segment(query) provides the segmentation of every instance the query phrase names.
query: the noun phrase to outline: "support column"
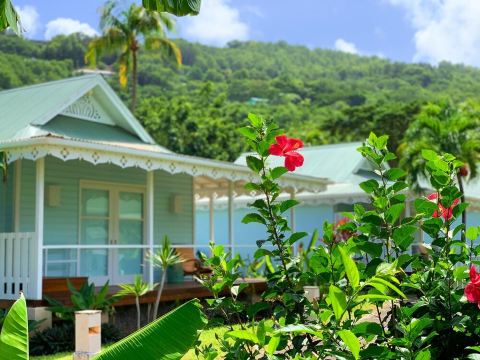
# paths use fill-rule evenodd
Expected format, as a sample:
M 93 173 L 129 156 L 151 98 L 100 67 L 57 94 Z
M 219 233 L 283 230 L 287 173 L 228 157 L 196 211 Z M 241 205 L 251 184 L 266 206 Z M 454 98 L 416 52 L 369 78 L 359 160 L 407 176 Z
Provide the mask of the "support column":
M 14 192 L 15 190 L 14 197 L 14 232 L 20 232 L 20 226 L 21 194 L 21 186 L 22 180 L 21 182 L 22 166 L 22 159 L 18 159 L 15 163 L 14 168 L 15 173 L 14 178 Z
M 234 256 L 235 251 L 234 246 L 234 191 L 234 183 L 233 181 L 229 181 L 228 192 L 228 235 L 229 245 L 232 256 Z
M 209 200 L 209 242 L 215 242 L 215 233 L 214 214 L 214 195 L 213 191 L 210 195 Z
M 44 224 L 44 198 L 45 176 L 45 158 L 41 158 L 36 161 L 36 179 L 35 220 L 36 243 L 35 250 L 37 264 L 36 265 L 36 281 L 33 293 L 34 293 L 35 299 L 42 300 L 43 265 L 43 246 Z
M 154 252 L 154 171 L 148 171 L 146 178 L 146 203 L 147 207 L 146 212 L 146 238 L 148 246 L 148 250 L 152 255 Z M 148 269 L 147 278 L 149 283 L 153 288 L 154 280 L 154 267 L 152 262 L 148 260 Z

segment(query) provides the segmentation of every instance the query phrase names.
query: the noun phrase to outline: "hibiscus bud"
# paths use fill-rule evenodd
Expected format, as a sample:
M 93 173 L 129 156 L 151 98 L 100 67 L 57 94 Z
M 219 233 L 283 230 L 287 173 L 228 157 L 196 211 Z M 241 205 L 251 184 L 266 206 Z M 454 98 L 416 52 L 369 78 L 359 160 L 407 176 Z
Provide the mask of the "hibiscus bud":
M 467 165 L 465 165 L 461 166 L 458 170 L 458 174 L 462 177 L 464 177 L 468 176 L 469 173 Z

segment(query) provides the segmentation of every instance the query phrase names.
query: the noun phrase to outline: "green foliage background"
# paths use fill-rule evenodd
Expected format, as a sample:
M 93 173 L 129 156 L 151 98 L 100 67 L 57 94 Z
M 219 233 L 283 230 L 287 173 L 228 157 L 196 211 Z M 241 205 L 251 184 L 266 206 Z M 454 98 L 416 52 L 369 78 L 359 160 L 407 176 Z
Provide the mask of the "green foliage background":
M 472 67 L 442 63 L 435 67 L 428 64 L 406 64 L 375 57 L 363 57 L 330 50 L 310 49 L 285 43 L 232 42 L 222 49 L 178 40 L 183 56 L 184 65 L 178 68 L 160 52 L 141 52 L 139 63 L 139 90 L 140 100 L 136 114 L 159 143 L 179 152 L 233 161 L 244 148 L 233 129 L 244 124 L 247 113 L 252 111 L 266 117 L 272 117 L 293 136 L 300 136 L 310 145 L 364 139 L 371 130 L 390 135 L 391 149 L 396 148 L 409 124 L 425 102 L 447 99 L 457 102 L 469 99 L 480 101 L 480 71 Z M 68 36 L 59 36 L 48 42 L 37 42 L 10 36 L 0 36 L 0 90 L 70 76 L 79 68 L 84 67 L 83 56 L 89 39 L 82 35 L 76 34 Z M 101 59 L 100 68 L 111 68 L 116 74 L 114 53 Z M 129 101 L 128 90 L 121 90 L 116 75 L 109 80 L 125 101 Z

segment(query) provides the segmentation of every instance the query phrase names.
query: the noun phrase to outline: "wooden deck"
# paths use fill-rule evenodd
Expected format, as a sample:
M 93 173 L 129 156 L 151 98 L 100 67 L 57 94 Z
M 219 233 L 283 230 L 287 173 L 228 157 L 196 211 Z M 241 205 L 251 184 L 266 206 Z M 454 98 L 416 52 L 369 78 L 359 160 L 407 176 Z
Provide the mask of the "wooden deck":
M 161 302 L 181 301 L 189 300 L 195 298 L 205 298 L 213 295 L 198 282 L 191 280 L 186 280 L 180 283 L 165 284 L 161 299 Z M 70 295 L 67 285 L 67 278 L 45 278 L 43 284 L 43 291 L 44 295 L 58 300 L 67 305 L 71 304 Z M 266 289 L 266 283 L 264 279 L 244 278 L 240 282 L 247 282 L 250 286 L 244 291 L 246 292 L 259 294 Z M 115 307 L 133 305 L 136 299 L 132 296 L 127 296 L 122 298 L 114 304 Z M 156 289 L 141 297 L 140 301 L 142 304 L 154 302 L 156 297 Z M 31 307 L 49 306 L 47 300 L 28 300 L 27 305 Z M 77 288 L 78 288 L 89 279 L 85 278 L 72 278 L 68 280 Z M 0 300 L 0 308 L 7 308 L 14 302 L 9 300 Z M 111 286 L 109 292 L 112 296 L 119 291 L 119 286 Z

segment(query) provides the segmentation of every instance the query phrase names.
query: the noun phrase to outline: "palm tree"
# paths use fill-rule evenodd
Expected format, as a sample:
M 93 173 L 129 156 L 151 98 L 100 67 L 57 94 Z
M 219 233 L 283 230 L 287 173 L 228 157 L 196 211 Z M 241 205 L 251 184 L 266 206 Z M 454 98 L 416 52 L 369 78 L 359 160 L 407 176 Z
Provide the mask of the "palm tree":
M 141 276 L 137 275 L 134 280 L 134 284 L 123 284 L 119 285 L 121 289 L 116 295 L 119 296 L 135 296 L 135 301 L 137 312 L 137 329 L 140 329 L 141 325 L 141 318 L 140 303 L 139 299 L 153 289 L 155 286 L 151 287 L 148 283 L 144 282 Z
M 184 261 L 177 253 L 175 249 L 171 247 L 170 242 L 168 236 L 164 236 L 163 247 L 152 254 L 148 254 L 148 258 L 151 263 L 157 268 L 162 269 L 162 274 L 160 282 L 158 287 L 156 299 L 154 306 L 153 315 L 153 319 L 154 321 L 157 317 L 160 300 L 163 290 L 167 274 L 168 268 L 176 264 L 181 263 Z
M 400 164 L 408 173 L 407 179 L 416 190 L 420 190 L 420 181 L 427 178 L 426 162 L 421 153 L 423 149 L 430 149 L 440 153 L 450 153 L 465 164 L 457 172 L 457 181 L 461 194 L 461 201 L 465 203 L 464 180 L 470 180 L 478 176 L 477 163 L 480 156 L 480 106 L 472 102 L 466 102 L 456 106 L 448 101 L 442 101 L 438 103 L 429 103 L 423 107 L 417 117 L 407 130 L 403 141 L 399 148 Z M 462 223 L 466 226 L 467 216 L 465 210 L 462 214 Z M 461 236 L 464 237 L 464 231 Z
M 98 58 L 101 54 L 114 52 L 118 53 L 119 82 L 122 87 L 126 87 L 129 72 L 131 76 L 131 110 L 135 110 L 137 99 L 138 69 L 138 52 L 142 46 L 148 50 L 165 49 L 169 56 L 173 57 L 179 66 L 182 62 L 181 52 L 177 45 L 166 37 L 166 32 L 174 30 L 174 22 L 168 14 L 148 10 L 135 4 L 131 4 L 127 10 L 120 10 L 117 1 L 111 0 L 106 3 L 102 10 L 100 25 L 102 32 L 101 36 L 91 41 L 85 56 L 86 63 L 95 66 Z

